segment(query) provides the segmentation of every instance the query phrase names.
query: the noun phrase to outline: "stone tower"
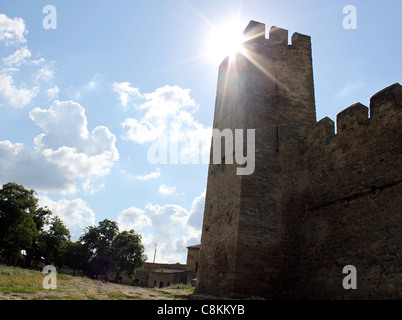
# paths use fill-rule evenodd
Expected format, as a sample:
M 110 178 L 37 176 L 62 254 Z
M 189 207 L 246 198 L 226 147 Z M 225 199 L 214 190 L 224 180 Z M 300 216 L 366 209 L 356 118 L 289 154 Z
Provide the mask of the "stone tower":
M 220 66 L 213 127 L 221 132 L 243 129 L 243 153 L 248 155 L 247 129 L 255 130 L 255 171 L 248 175 L 238 175 L 238 163 L 231 164 L 231 154 L 223 152 L 213 144 L 209 169 L 196 290 L 201 293 L 237 298 L 256 296 L 267 298 L 310 299 L 402 299 L 402 177 L 402 85 L 396 83 L 371 96 L 369 108 L 358 102 L 337 114 L 336 125 L 329 117 L 316 122 L 311 45 L 310 37 L 295 33 L 288 45 L 288 31 L 274 27 L 269 30 L 269 38 L 265 39 L 265 25 L 251 21 L 244 32 L 247 39 L 242 50 L 234 56 L 226 58 Z M 345 288 L 343 269 L 352 266 L 357 272 L 357 288 Z
M 293 213 L 288 210 L 289 190 L 297 180 L 293 168 L 299 165 L 301 154 L 306 147 L 307 136 L 316 122 L 311 43 L 311 37 L 297 33 L 293 33 L 290 46 L 288 42 L 288 31 L 273 26 L 269 32 L 269 38 L 265 39 L 265 25 L 251 20 L 244 32 L 246 41 L 241 52 L 224 60 L 219 69 L 215 111 L 213 127 L 220 130 L 255 129 L 255 172 L 251 175 L 236 175 L 236 164 L 225 164 L 224 153 L 221 164 L 212 164 L 213 150 L 211 152 L 202 235 L 197 290 L 221 296 L 240 297 L 251 295 L 267 296 L 267 292 L 275 292 L 276 288 L 283 288 L 283 281 L 290 282 L 288 274 L 292 272 L 293 243 L 292 230 L 288 230 L 287 218 Z M 293 202 L 292 207 L 297 208 L 298 204 Z M 288 275 L 285 280 L 283 276 L 284 272 Z

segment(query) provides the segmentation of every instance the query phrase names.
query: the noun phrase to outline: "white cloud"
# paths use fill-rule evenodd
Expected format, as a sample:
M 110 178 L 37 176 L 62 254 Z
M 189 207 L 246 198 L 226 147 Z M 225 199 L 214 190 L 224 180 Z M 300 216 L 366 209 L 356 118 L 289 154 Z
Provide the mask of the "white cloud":
M 5 41 L 5 45 L 9 45 L 17 43 L 25 43 L 26 41 L 24 36 L 27 32 L 23 18 L 14 18 L 12 19 L 3 14 L 0 13 L 0 40 Z
M 144 181 L 152 179 L 156 179 L 156 178 L 160 177 L 161 171 L 161 169 L 159 168 L 157 168 L 156 171 L 151 172 L 143 175 L 132 176 L 128 174 L 124 171 L 121 172 L 137 180 Z
M 73 241 L 77 240 L 80 235 L 82 234 L 82 230 L 87 227 L 95 224 L 95 214 L 85 201 L 79 198 L 71 200 L 62 199 L 57 201 L 54 201 L 44 195 L 39 195 L 39 204 L 43 207 L 47 206 L 52 212 L 54 216 L 59 216 L 70 231 L 72 236 Z
M 137 230 L 141 230 L 145 227 L 150 226 L 152 226 L 152 222 L 150 218 L 145 214 L 143 210 L 142 210 L 138 208 L 132 207 L 122 211 L 122 212 L 119 216 L 117 222 L 121 229 L 122 225 L 124 230 L 130 230 L 132 229 Z
M 96 185 L 95 185 L 93 181 L 90 180 L 93 180 L 89 178 L 81 184 L 81 187 L 83 191 L 92 195 L 101 190 L 104 189 L 105 185 L 105 183 L 103 182 Z
M 195 231 L 199 233 L 198 236 L 200 236 L 201 229 L 205 203 L 205 192 L 203 192 L 200 196 L 195 198 L 192 203 L 192 205 L 187 222 L 189 226 L 191 226 Z
M 199 108 L 191 97 L 189 89 L 183 89 L 178 86 L 165 86 L 155 90 L 154 92 L 142 94 L 138 93 L 145 101 L 137 108 L 144 112 L 140 118 L 128 118 L 123 121 L 122 125 L 124 132 L 123 138 L 138 144 L 143 144 L 152 142 L 156 142 L 167 149 L 169 143 L 171 152 L 174 151 L 171 147 L 177 145 L 178 158 L 187 160 L 182 162 L 193 163 L 200 163 L 200 156 L 202 159 L 202 163 L 208 163 L 211 138 L 211 128 L 206 127 L 195 119 L 193 113 Z
M 46 82 L 53 78 L 54 76 L 54 71 L 52 66 L 50 65 L 46 65 L 41 68 L 34 74 L 33 73 L 33 78 L 35 82 L 41 81 L 41 80 Z
M 14 181 L 28 188 L 33 188 L 38 191 L 56 192 L 63 193 L 71 193 L 75 191 L 75 181 L 60 167 L 56 164 L 50 163 L 46 157 L 39 152 L 26 147 L 20 143 L 12 143 L 8 140 L 4 141 L 0 141 L 0 181 L 2 184 L 10 181 Z
M 15 108 L 22 108 L 26 105 L 30 103 L 31 101 L 36 95 L 38 91 L 38 87 L 34 87 L 30 89 L 23 88 L 19 88 L 15 87 L 14 82 L 10 74 L 0 74 L 0 97 L 7 101 L 9 105 Z
M 119 157 L 117 149 L 115 146 L 116 138 L 106 127 L 102 126 L 97 127 L 89 133 L 87 127 L 87 120 L 85 114 L 85 110 L 80 104 L 70 101 L 57 101 L 48 109 L 44 109 L 36 108 L 29 113 L 30 118 L 46 133 L 40 135 L 35 138 L 36 149 L 41 152 L 50 162 L 66 169 L 69 174 L 76 179 L 82 179 L 86 177 L 103 175 L 109 173 L 110 169 L 113 164 Z
M 162 122 L 157 120 L 153 121 L 150 121 L 146 119 L 142 119 L 139 121 L 133 118 L 126 118 L 122 124 L 122 128 L 126 130 L 125 134 L 123 138 L 127 140 L 130 140 L 136 143 L 141 144 L 154 141 L 158 138 L 163 135 L 166 130 L 166 125 Z
M 45 146 L 40 148 L 47 148 L 56 149 L 63 146 L 74 147 L 81 142 L 86 140 L 88 137 L 87 120 L 85 114 L 85 109 L 78 103 L 71 101 L 56 101 L 47 109 L 36 108 L 29 112 L 29 116 L 44 132 L 44 134 L 38 136 L 35 141 L 38 148 L 42 145 Z
M 0 14 L 0 38 L 6 46 L 2 45 L 3 49 L 1 53 L 0 76 L 0 99 L 5 101 L 4 105 L 8 105 L 15 108 L 22 108 L 31 103 L 32 99 L 36 96 L 39 91 L 39 81 L 48 81 L 54 77 L 54 72 L 52 64 L 45 64 L 45 58 L 30 59 L 33 55 L 27 46 L 22 44 L 27 42 L 24 36 L 27 32 L 24 20 L 20 18 L 8 18 L 5 14 Z M 20 78 L 25 78 L 25 82 L 17 83 L 15 75 L 18 71 Z M 12 48 L 17 45 L 16 49 Z
M 119 96 L 119 99 L 123 107 L 127 107 L 128 103 L 132 101 L 132 97 L 135 97 L 140 95 L 139 89 L 130 86 L 132 85 L 128 82 L 113 82 L 112 87 L 113 91 L 117 92 Z
M 77 191 L 76 184 L 84 180 L 83 186 L 87 191 L 97 189 L 90 186 L 88 179 L 94 179 L 109 173 L 111 168 L 119 157 L 118 151 L 115 145 L 116 139 L 107 127 L 99 126 L 89 132 L 87 126 L 87 121 L 84 108 L 80 104 L 70 101 L 56 101 L 49 109 L 36 108 L 29 113 L 30 117 L 44 132 L 34 138 L 35 149 L 28 148 L 21 144 L 13 144 L 8 141 L 0 141 L 0 181 L 14 181 L 44 192 L 58 192 L 63 194 Z
M 3 63 L 7 66 L 14 66 L 18 67 L 22 64 L 27 62 L 27 58 L 30 58 L 32 54 L 31 53 L 26 46 L 22 47 L 23 48 L 18 49 L 12 54 L 7 57 L 3 58 Z
M 146 253 L 149 261 L 152 261 L 154 252 L 154 246 L 157 242 L 157 249 L 156 262 L 165 262 L 174 263 L 179 261 L 185 264 L 187 252 L 186 246 L 193 245 L 200 242 L 201 231 L 205 197 L 205 192 L 202 195 L 194 199 L 190 211 L 177 204 L 154 205 L 150 203 L 146 205 L 144 209 L 132 207 L 123 211 L 118 218 L 118 222 L 120 230 L 128 230 L 133 229 L 142 235 Z
M 167 185 L 160 185 L 158 191 L 160 194 L 165 195 L 171 195 L 175 194 L 176 188 L 175 186 L 171 187 L 165 186 Z
M 144 94 L 146 101 L 140 108 L 147 111 L 146 115 L 144 116 L 146 119 L 163 118 L 170 116 L 174 116 L 178 114 L 178 112 L 184 108 L 188 108 L 192 110 L 196 110 L 196 105 L 194 100 L 190 96 L 190 89 L 183 89 L 178 86 L 171 86 L 167 85 L 159 88 L 153 92 Z
M 57 99 L 58 95 L 60 91 L 60 89 L 56 86 L 52 88 L 50 88 L 45 90 L 45 92 L 49 100 L 52 100 Z

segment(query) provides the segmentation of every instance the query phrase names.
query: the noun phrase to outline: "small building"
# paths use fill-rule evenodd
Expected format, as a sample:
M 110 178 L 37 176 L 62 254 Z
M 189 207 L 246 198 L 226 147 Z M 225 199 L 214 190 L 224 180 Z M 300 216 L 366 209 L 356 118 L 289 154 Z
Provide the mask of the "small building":
M 167 273 L 168 270 L 173 270 L 174 273 L 183 272 L 186 274 L 186 265 L 178 263 L 174 264 L 152 263 L 146 262 L 141 270 L 137 270 L 133 284 L 138 286 L 145 287 L 159 287 L 161 282 L 163 282 L 163 287 L 166 287 L 169 281 L 169 285 L 175 283 L 179 283 L 181 282 L 174 282 L 173 280 L 180 278 L 177 276 L 172 279 L 170 277 L 166 277 L 163 273 L 159 278 L 156 274 L 164 272 Z M 185 283 L 187 282 L 187 278 L 183 281 L 181 283 Z M 154 275 L 151 277 L 152 273 Z
M 187 283 L 187 271 L 183 270 L 167 269 L 156 269 L 150 272 L 149 277 L 148 287 L 156 287 L 161 288 L 168 287 L 175 284 L 183 284 Z
M 161 288 L 170 286 L 176 284 L 191 284 L 196 277 L 198 266 L 199 252 L 201 244 L 188 246 L 187 260 L 186 264 L 182 264 L 178 263 L 174 264 L 167 264 L 146 262 L 141 270 L 137 271 L 134 279 L 131 284 L 144 287 L 154 287 Z
M 186 268 L 186 269 L 188 273 L 187 279 L 187 283 L 192 283 L 192 281 L 197 278 L 196 277 L 198 269 L 199 259 L 199 253 L 201 245 L 202 244 L 196 244 L 198 245 L 189 246 L 187 247 L 188 251 L 187 257 Z

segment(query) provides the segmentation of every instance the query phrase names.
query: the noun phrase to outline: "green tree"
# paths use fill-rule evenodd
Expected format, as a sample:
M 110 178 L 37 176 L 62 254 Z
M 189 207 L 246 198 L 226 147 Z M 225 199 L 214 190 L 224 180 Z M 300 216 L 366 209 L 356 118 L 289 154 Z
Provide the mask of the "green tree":
M 35 240 L 30 243 L 30 244 L 26 246 L 26 254 L 27 252 L 26 261 L 26 267 L 30 267 L 29 266 L 31 259 L 40 259 L 43 255 L 43 250 L 40 246 L 41 242 L 41 236 L 44 231 L 44 226 L 49 224 L 51 217 L 52 213 L 47 207 L 43 208 L 41 207 L 37 209 L 33 218 L 35 224 L 38 231 L 38 235 Z
M 141 242 L 141 235 L 135 233 L 134 230 L 119 232 L 117 222 L 106 219 L 98 223 L 100 224 L 96 227 L 92 226 L 86 228 L 84 233 L 80 239 L 81 244 L 86 247 L 90 253 L 90 259 L 89 268 L 93 273 L 106 275 L 110 271 L 116 271 L 116 280 L 124 270 L 130 277 L 134 276 L 135 272 L 138 268 L 142 267 L 146 259 L 144 252 L 144 247 Z
M 91 252 L 89 251 L 88 247 L 79 241 L 73 242 L 70 241 L 67 246 L 66 250 L 64 254 L 65 264 L 69 267 L 73 269 L 73 276 L 77 270 L 81 270 L 85 274 L 87 270 L 90 260 L 91 256 Z
M 26 189 L 21 185 L 14 183 L 8 183 L 3 185 L 0 191 L 0 249 L 6 256 L 18 256 L 22 249 L 26 249 L 32 245 L 39 235 L 39 228 L 43 226 L 44 220 L 48 212 L 38 208 L 38 199 L 34 197 L 35 191 Z
M 51 219 L 49 230 L 41 232 L 38 242 L 38 246 L 40 249 L 41 255 L 45 258 L 46 264 L 51 264 L 56 266 L 60 268 L 65 264 L 65 254 L 69 242 L 71 237 L 70 232 L 61 219 L 57 215 Z
M 124 231 L 120 233 L 115 236 L 112 242 L 111 249 L 111 255 L 113 258 L 113 268 L 116 273 L 116 282 L 122 271 L 126 271 L 127 275 L 131 278 L 135 275 L 136 270 L 143 266 L 147 258 L 144 254 L 144 247 L 141 242 L 141 235 L 135 233 L 134 230 Z
M 86 227 L 84 234 L 80 237 L 80 241 L 87 246 L 91 253 L 90 270 L 97 274 L 107 274 L 112 268 L 113 263 L 110 252 L 112 242 L 114 238 L 119 232 L 118 226 L 116 222 L 106 219 L 101 221 L 97 227 L 92 226 Z

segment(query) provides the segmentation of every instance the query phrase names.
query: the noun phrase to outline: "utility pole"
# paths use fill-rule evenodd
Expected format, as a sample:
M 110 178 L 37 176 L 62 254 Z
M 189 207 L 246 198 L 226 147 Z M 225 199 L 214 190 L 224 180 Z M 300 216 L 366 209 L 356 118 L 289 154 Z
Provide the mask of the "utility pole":
M 153 263 L 155 263 L 156 251 L 157 251 L 156 246 L 157 248 L 157 243 L 155 243 L 155 247 L 154 254 Z

